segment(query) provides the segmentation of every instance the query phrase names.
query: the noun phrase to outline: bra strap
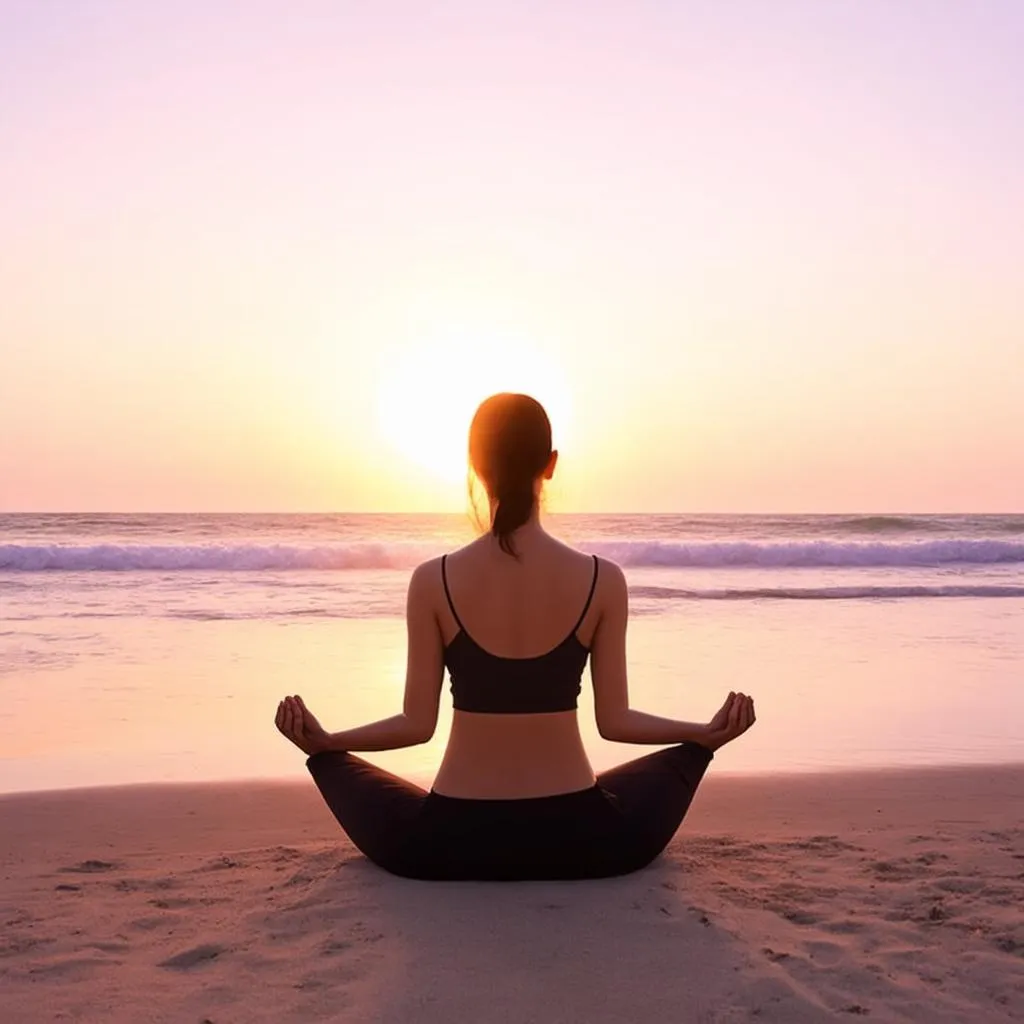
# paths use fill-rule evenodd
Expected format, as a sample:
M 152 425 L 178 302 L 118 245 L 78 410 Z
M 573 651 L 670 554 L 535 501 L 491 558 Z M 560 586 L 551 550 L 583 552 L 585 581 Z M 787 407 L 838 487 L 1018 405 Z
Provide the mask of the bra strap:
M 598 557 L 595 553 L 593 556 L 594 568 L 592 583 L 587 599 L 580 616 L 570 635 L 571 636 L 576 634 L 585 619 L 591 605 L 595 591 L 598 577 L 599 561 Z
M 466 632 L 463 624 L 456 610 L 449 590 L 446 568 L 447 553 L 441 558 L 441 571 L 443 584 L 447 602 L 457 626 L 462 632 Z

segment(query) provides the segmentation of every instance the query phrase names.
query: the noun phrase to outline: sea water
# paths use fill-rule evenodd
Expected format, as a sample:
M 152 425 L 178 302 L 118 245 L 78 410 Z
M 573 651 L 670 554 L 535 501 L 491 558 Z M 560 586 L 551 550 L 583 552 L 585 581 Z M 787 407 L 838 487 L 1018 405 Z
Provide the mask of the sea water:
M 416 563 L 467 541 L 474 535 L 467 516 L 383 515 L 0 515 L 0 791 L 146 781 L 297 776 L 303 759 L 272 727 L 278 697 L 299 692 L 330 730 L 350 727 L 398 712 L 405 678 L 404 598 L 409 572 Z M 632 705 L 657 714 L 706 721 L 731 688 L 756 695 L 759 722 L 752 732 L 720 753 L 715 768 L 726 771 L 803 771 L 852 767 L 1022 761 L 1024 752 L 1024 516 L 869 516 L 561 515 L 549 519 L 551 529 L 571 542 L 622 563 L 630 582 L 629 680 Z M 436 737 L 424 746 L 369 756 L 382 765 L 428 783 L 440 759 L 451 713 L 446 693 Z M 580 707 L 585 743 L 599 769 L 642 751 L 598 738 L 587 685 Z

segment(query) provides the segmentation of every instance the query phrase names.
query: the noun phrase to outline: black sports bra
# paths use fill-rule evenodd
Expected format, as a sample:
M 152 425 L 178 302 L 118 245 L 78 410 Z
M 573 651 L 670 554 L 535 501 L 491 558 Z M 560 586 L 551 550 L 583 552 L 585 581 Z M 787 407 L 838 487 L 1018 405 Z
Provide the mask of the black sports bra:
M 520 714 L 562 712 L 576 709 L 583 673 L 590 651 L 581 643 L 576 635 L 589 609 L 596 587 L 599 562 L 595 554 L 593 580 L 588 597 L 577 623 L 563 641 L 545 654 L 526 658 L 506 658 L 489 653 L 472 639 L 463 625 L 453 604 L 447 581 L 446 556 L 442 557 L 441 569 L 446 598 L 459 630 L 444 650 L 444 662 L 449 672 L 454 709 L 462 711 L 501 714 Z

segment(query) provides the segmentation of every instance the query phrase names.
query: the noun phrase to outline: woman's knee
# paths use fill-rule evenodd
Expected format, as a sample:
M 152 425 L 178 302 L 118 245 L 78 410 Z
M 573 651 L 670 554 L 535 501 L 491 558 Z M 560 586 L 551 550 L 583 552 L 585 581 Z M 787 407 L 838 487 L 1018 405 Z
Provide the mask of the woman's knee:
M 333 766 L 337 767 L 342 766 L 350 767 L 360 762 L 358 758 L 346 751 L 330 750 L 324 750 L 311 755 L 306 760 L 306 767 L 313 775 L 318 770 Z

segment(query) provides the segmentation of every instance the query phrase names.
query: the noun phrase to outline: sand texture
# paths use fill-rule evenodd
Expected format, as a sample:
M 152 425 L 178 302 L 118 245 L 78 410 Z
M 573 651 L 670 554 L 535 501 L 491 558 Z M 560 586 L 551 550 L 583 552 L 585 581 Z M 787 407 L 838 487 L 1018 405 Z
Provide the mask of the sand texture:
M 971 1022 L 1024 1020 L 1024 767 L 991 767 L 763 777 L 710 776 L 668 854 L 652 867 L 626 879 L 574 883 L 424 883 L 392 878 L 366 862 L 341 835 L 310 784 L 259 783 L 140 787 L 0 797 L 0 1020 L 244 1024 L 251 1022 L 599 1022 L 870 1021 Z

